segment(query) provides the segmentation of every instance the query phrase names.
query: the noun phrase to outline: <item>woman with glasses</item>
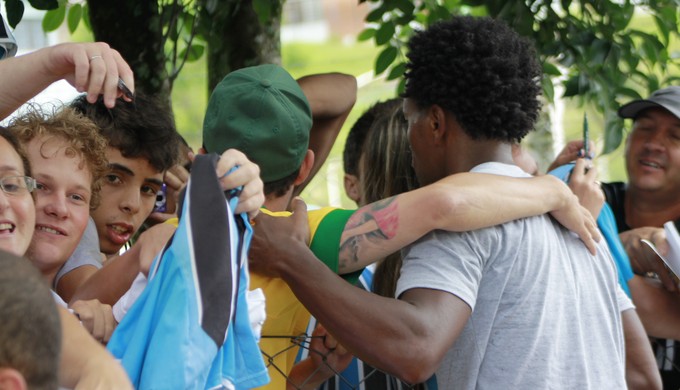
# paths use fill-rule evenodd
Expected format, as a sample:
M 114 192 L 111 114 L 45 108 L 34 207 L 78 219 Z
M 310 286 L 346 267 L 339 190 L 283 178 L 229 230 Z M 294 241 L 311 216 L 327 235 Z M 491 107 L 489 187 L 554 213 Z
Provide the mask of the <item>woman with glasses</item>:
M 20 106 L 54 81 L 65 78 L 79 90 L 88 92 L 88 96 L 93 102 L 99 94 L 104 95 L 107 105 L 114 106 L 116 97 L 123 95 L 118 82 L 122 78 L 134 91 L 134 84 L 131 70 L 117 52 L 104 43 L 68 43 L 46 48 L 15 58 L 8 58 L 0 61 L 0 119 L 5 118 Z M 0 250 L 21 256 L 25 255 L 35 231 L 36 213 L 34 198 L 31 193 L 35 186 L 26 156 L 12 132 L 0 126 Z M 62 332 L 62 346 L 59 373 L 59 385 L 70 388 L 131 389 L 131 385 L 124 370 L 99 343 L 94 340 L 77 319 L 64 308 L 59 307 Z M 31 372 L 22 372 L 25 377 Z
M 4 127 L 0 127 L 0 250 L 20 256 L 24 255 L 32 239 L 36 222 L 34 199 L 31 193 L 35 188 L 35 180 L 29 176 L 31 171 L 26 155 L 13 133 Z M 59 372 L 61 380 L 60 384 L 72 387 L 79 383 L 100 384 L 105 388 L 131 388 L 123 370 L 103 348 L 86 332 L 81 324 L 65 309 L 59 307 L 62 331 L 61 363 Z M 28 383 L 33 383 L 36 371 L 29 367 L 21 366 L 20 373 Z M 59 341 L 45 339 L 40 343 L 51 343 Z M 56 363 L 51 366 L 55 369 L 59 366 Z M 26 345 L 24 349 L 32 346 Z M 4 367 L 5 363 L 0 363 Z
M 0 238 L 0 249 L 21 256 L 25 253 L 31 241 L 35 225 L 35 209 L 34 202 L 31 192 L 35 186 L 35 181 L 29 176 L 30 172 L 28 161 L 15 136 L 4 127 L 0 127 L 0 190 Z

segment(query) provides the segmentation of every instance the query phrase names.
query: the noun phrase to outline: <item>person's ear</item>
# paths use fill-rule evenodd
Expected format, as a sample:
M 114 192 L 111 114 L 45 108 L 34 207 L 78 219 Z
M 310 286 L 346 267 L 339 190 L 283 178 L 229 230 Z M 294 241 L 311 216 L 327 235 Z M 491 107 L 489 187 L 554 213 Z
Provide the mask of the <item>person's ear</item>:
M 28 389 L 25 379 L 20 372 L 13 368 L 0 368 L 0 389 L 5 390 L 23 390 Z
M 345 191 L 348 197 L 356 203 L 358 204 L 361 196 L 360 185 L 359 178 L 352 174 L 344 174 L 344 185 Z
M 299 185 L 305 181 L 309 175 L 313 167 L 314 161 L 314 153 L 312 150 L 308 149 L 302 162 L 300 168 L 299 173 L 293 184 L 295 186 Z
M 428 120 L 431 130 L 435 142 L 439 142 L 444 138 L 446 127 L 446 112 L 439 105 L 433 104 L 428 111 Z

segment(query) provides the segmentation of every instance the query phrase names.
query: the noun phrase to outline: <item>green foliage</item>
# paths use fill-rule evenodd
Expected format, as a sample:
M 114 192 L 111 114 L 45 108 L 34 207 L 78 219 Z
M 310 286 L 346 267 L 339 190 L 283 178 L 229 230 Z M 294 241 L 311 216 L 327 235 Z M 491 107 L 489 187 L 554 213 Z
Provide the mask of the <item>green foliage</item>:
M 67 18 L 68 28 L 70 33 L 73 34 L 77 29 L 83 14 L 83 6 L 80 4 L 75 4 L 68 10 L 68 14 Z
M 678 53 L 671 51 L 672 43 L 678 36 L 678 2 L 670 0 L 648 0 L 641 2 L 629 0 L 610 0 L 594 2 L 586 0 L 573 1 L 523 0 L 361 0 L 376 5 L 366 18 L 368 25 L 360 37 L 365 40 L 373 39 L 377 46 L 382 48 L 375 64 L 376 74 L 388 72 L 388 78 L 403 73 L 405 45 L 415 28 L 425 28 L 433 23 L 450 18 L 454 14 L 485 15 L 504 20 L 520 34 L 534 40 L 545 75 L 541 82 L 547 99 L 552 102 L 556 83 L 564 85 L 564 97 L 578 97 L 581 103 L 594 107 L 604 117 L 605 139 L 605 154 L 615 150 L 622 140 L 622 122 L 615 113 L 622 102 L 648 93 L 678 80 L 673 74 L 678 72 Z M 631 21 L 640 14 L 646 14 L 653 19 L 653 31 L 635 26 Z
M 15 28 L 21 20 L 23 16 L 25 8 L 23 0 L 5 0 L 5 8 L 9 25 L 13 28 Z M 40 10 L 55 10 L 59 5 L 57 0 L 28 0 L 28 3 L 34 8 Z
M 42 27 L 45 32 L 49 32 L 54 31 L 62 24 L 65 18 L 66 12 L 66 7 L 58 7 L 60 8 L 53 9 L 46 12 L 43 18 L 42 23 Z
M 13 28 L 17 27 L 16 26 L 23 16 L 24 10 L 24 3 L 20 0 L 5 0 L 5 6 L 7 17 L 7 21 L 9 25 Z
M 166 65 L 168 79 L 171 86 L 186 62 L 196 61 L 202 57 L 206 51 L 206 43 L 205 34 L 211 34 L 210 23 L 215 13 L 242 6 L 242 2 L 235 0 L 158 0 L 158 21 L 142 21 L 152 24 L 150 28 L 159 30 L 162 36 L 162 45 L 165 49 Z M 48 10 L 43 18 L 42 24 L 44 31 L 48 32 L 56 30 L 66 21 L 70 34 L 74 33 L 82 21 L 87 29 L 91 31 L 87 2 L 72 0 L 27 0 L 35 9 Z M 284 0 L 252 0 L 252 6 L 262 24 L 266 25 L 272 16 L 280 12 Z M 5 0 L 5 5 L 8 17 L 8 23 L 14 28 L 22 19 L 24 11 L 24 0 Z M 137 77 L 145 77 L 143 70 L 137 70 Z

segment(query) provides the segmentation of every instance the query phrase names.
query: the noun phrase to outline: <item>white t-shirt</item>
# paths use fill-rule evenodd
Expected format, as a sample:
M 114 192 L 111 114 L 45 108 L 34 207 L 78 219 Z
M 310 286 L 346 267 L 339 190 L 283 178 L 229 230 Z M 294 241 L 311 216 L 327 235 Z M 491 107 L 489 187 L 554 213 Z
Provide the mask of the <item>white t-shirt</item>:
M 634 307 L 618 285 L 615 266 L 604 240 L 599 246 L 597 256 L 592 256 L 576 235 L 566 230 L 546 214 L 514 221 L 493 227 L 469 232 L 457 233 L 434 231 L 405 250 L 404 261 L 396 292 L 397 296 L 412 288 L 438 289 L 455 295 L 469 305 L 473 311 L 462 333 L 448 352 L 436 373 L 440 389 L 625 389 L 625 350 L 621 317 L 621 312 Z M 526 176 L 518 167 L 497 163 L 485 163 L 472 171 L 521 177 Z

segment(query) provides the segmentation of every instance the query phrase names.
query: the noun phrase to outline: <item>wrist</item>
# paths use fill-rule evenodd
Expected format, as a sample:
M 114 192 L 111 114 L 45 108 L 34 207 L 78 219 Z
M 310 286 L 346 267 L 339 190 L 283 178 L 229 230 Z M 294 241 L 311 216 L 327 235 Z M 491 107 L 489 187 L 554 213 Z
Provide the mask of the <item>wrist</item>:
M 322 264 L 316 257 L 306 243 L 296 240 L 292 240 L 282 249 L 276 261 L 272 262 L 275 272 L 283 279 L 287 282 L 293 281 L 298 277 L 306 270 L 312 269 L 315 265 Z

